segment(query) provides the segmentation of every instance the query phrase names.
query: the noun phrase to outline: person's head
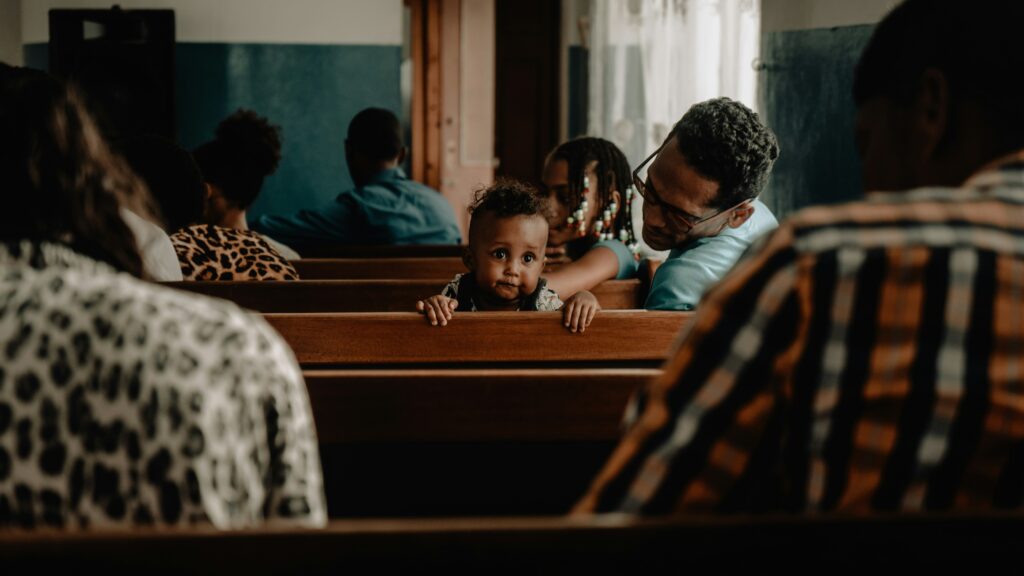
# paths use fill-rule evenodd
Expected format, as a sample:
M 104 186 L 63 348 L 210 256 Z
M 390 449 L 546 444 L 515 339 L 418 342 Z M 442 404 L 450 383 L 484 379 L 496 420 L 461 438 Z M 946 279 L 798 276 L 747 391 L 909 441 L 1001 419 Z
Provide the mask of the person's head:
M 215 139 L 200 146 L 194 150 L 193 155 L 209 188 L 206 221 L 215 224 L 222 224 L 231 214 L 245 211 L 257 197 L 261 190 L 265 178 L 276 171 L 281 159 L 281 142 L 280 127 L 270 124 L 268 119 L 251 110 L 240 109 L 219 123 L 215 131 Z
M 389 110 L 378 108 L 367 108 L 358 113 L 349 124 L 345 146 L 346 159 L 351 177 L 356 186 L 363 186 L 376 174 L 383 170 L 396 167 L 404 162 L 406 151 L 403 142 L 401 125 L 397 117 Z
M 632 192 L 631 171 L 626 157 L 617 146 L 607 140 L 591 137 L 580 137 L 560 144 L 547 156 L 542 176 L 543 187 L 542 192 L 548 198 L 550 210 L 548 246 L 561 246 L 580 238 L 587 238 L 591 240 L 618 239 L 628 244 L 634 244 L 630 210 L 630 200 Z
M 1024 56 L 1018 39 L 1024 11 L 1024 3 L 1010 0 L 981 0 L 967 4 L 950 0 L 908 0 L 891 11 L 877 26 L 855 70 L 854 99 L 858 109 L 857 140 L 862 160 L 863 183 L 866 190 L 892 191 L 922 186 L 957 186 L 984 165 L 1001 156 L 1024 148 L 1024 83 L 1020 79 Z
M 643 238 L 648 245 L 657 250 L 678 248 L 698 239 L 716 235 L 727 227 L 739 227 L 751 217 L 755 208 L 751 203 L 766 185 L 771 168 L 779 153 L 778 141 L 771 130 L 761 123 L 756 113 L 740 103 L 726 98 L 718 98 L 693 105 L 674 127 L 669 138 L 636 172 L 635 185 L 644 197 Z M 647 178 L 641 179 L 641 170 L 647 165 Z
M 76 91 L 42 72 L 10 68 L 0 73 L 0 203 L 0 243 L 11 245 L 24 241 L 61 243 L 82 254 L 139 277 L 143 276 L 143 265 L 133 234 L 121 217 L 120 208 L 125 207 L 144 217 L 150 216 L 146 189 L 117 155 L 111 152 Z
M 548 230 L 546 204 L 533 188 L 514 180 L 500 180 L 491 186 L 477 192 L 469 209 L 471 216 L 469 231 L 469 243 L 464 260 L 482 293 L 491 300 L 489 304 L 513 305 L 534 292 L 543 269 Z
M 145 183 L 156 203 L 163 220 L 165 231 L 172 233 L 184 227 L 203 221 L 206 196 L 203 180 L 198 167 L 188 151 L 171 141 L 159 136 L 150 135 L 131 138 L 121 143 L 122 153 L 131 168 Z

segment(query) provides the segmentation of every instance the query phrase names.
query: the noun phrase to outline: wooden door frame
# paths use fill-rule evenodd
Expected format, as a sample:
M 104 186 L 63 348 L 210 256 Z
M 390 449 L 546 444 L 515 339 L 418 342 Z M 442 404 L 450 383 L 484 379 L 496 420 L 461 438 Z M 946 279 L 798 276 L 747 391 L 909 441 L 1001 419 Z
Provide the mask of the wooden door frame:
M 411 55 L 413 66 L 413 88 L 411 108 L 411 121 L 412 179 L 424 183 L 433 188 L 440 189 L 441 183 L 441 118 L 442 114 L 441 53 L 441 0 L 403 0 L 410 9 Z

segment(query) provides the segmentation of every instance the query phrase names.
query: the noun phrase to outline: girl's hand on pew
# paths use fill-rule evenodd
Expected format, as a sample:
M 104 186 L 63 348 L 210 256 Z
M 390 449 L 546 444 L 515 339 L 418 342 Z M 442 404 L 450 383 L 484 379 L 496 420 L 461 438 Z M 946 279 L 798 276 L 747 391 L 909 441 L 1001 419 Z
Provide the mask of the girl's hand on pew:
M 594 295 L 588 291 L 583 290 L 577 293 L 566 302 L 563 311 L 563 317 L 564 325 L 572 332 L 584 332 L 591 322 L 601 307 Z
M 451 321 L 454 311 L 458 305 L 458 300 L 439 295 L 436 295 L 431 297 L 417 302 L 416 307 L 417 311 L 424 313 L 432 325 L 436 325 L 445 326 L 450 319 Z

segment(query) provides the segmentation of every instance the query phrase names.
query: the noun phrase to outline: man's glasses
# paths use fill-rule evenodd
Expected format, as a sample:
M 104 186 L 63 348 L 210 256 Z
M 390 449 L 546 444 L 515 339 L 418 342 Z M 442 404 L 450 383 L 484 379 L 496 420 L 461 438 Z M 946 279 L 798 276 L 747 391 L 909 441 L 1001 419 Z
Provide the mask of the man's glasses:
M 648 187 L 645 181 L 641 179 L 639 175 L 642 169 L 660 153 L 665 144 L 663 144 L 632 172 L 633 183 L 637 191 L 644 200 L 659 208 L 670 226 L 679 231 L 689 234 L 694 228 L 702 223 L 712 219 L 721 214 L 732 210 L 746 203 L 747 199 L 734 206 L 720 210 L 704 218 L 699 218 L 675 206 L 666 203 L 658 197 L 653 189 Z

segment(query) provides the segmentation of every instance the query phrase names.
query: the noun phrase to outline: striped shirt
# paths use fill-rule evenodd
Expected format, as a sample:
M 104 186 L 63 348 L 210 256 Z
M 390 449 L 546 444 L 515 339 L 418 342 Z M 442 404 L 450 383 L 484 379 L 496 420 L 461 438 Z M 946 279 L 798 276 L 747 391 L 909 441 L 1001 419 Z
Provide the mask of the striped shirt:
M 970 179 L 961 189 L 928 189 L 871 195 L 864 202 L 802 210 L 762 243 L 706 296 L 661 376 L 636 397 L 629 430 L 576 510 L 648 514 L 785 510 L 799 512 L 1015 508 L 1024 500 L 1024 156 L 1024 152 Z

